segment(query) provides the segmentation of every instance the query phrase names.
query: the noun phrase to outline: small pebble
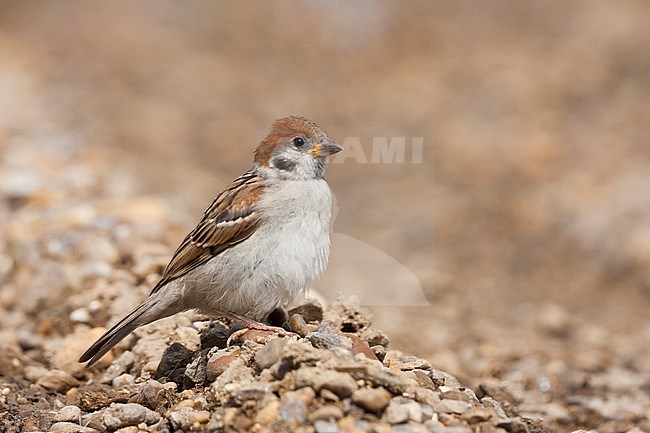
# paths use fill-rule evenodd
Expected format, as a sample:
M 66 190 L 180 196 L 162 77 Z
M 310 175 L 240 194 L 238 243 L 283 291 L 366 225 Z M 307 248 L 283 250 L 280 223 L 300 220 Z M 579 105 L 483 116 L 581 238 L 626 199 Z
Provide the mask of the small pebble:
M 349 375 L 345 373 L 313 367 L 304 367 L 295 372 L 296 387 L 310 387 L 319 392 L 323 388 L 328 389 L 341 398 L 348 398 L 358 387 L 356 381 Z
M 78 424 L 70 422 L 56 422 L 50 427 L 49 432 L 68 433 L 98 433 L 98 430 L 90 427 L 85 426 L 81 426 Z
M 41 366 L 26 366 L 23 373 L 26 379 L 32 382 L 36 382 L 45 375 L 50 371 L 46 368 Z
M 78 380 L 68 373 L 60 370 L 51 370 L 38 379 L 36 383 L 46 389 L 61 393 L 80 385 Z
M 464 401 L 447 399 L 443 399 L 438 403 L 434 407 L 434 411 L 440 413 L 452 413 L 461 414 L 468 410 L 471 407 L 470 403 Z
M 354 403 L 372 413 L 377 413 L 384 409 L 390 402 L 391 398 L 391 394 L 383 388 L 369 388 L 367 389 L 360 389 L 354 392 L 352 396 L 352 399 Z
M 471 395 L 459 390 L 449 390 L 451 391 L 442 392 L 440 395 L 441 400 L 448 399 L 453 400 L 464 401 L 470 404 L 473 400 Z
M 60 409 L 54 417 L 54 421 L 61 422 L 79 422 L 81 415 L 81 410 L 79 407 L 72 405 L 66 406 Z
M 89 311 L 94 313 L 99 311 L 102 310 L 103 306 L 100 300 L 92 300 L 88 305 L 88 309 Z
M 280 400 L 274 400 L 262 408 L 257 414 L 254 420 L 264 426 L 270 425 L 277 417 L 279 413 L 280 405 Z
M 43 343 L 42 337 L 32 332 L 23 329 L 17 330 L 16 336 L 19 344 L 23 350 L 28 350 L 42 347 Z
M 403 423 L 409 420 L 410 415 L 409 408 L 404 404 L 394 399 L 390 403 L 386 409 L 384 416 L 387 422 L 391 424 L 396 424 Z
M 169 417 L 173 424 L 176 428 L 184 431 L 193 430 L 197 430 L 200 426 L 200 424 L 204 424 L 208 422 L 211 416 L 210 412 L 202 410 L 195 410 L 190 407 L 182 407 L 178 410 L 170 413 Z
M 291 330 L 299 335 L 299 336 L 304 338 L 309 332 L 307 325 L 304 318 L 299 314 L 293 314 L 290 319 L 289 324 Z
M 112 384 L 113 388 L 119 388 L 133 384 L 135 380 L 133 376 L 130 374 L 123 374 L 113 379 Z
M 510 418 L 510 419 L 498 422 L 496 426 L 505 430 L 509 433 L 528 433 L 529 431 L 527 426 L 525 422 L 524 422 L 519 418 Z
M 113 382 L 114 379 L 123 374 L 128 372 L 134 364 L 135 360 L 135 355 L 130 351 L 126 351 L 118 357 L 98 379 L 100 383 L 108 384 Z
M 485 408 L 481 407 L 476 407 L 468 410 L 462 414 L 461 419 L 465 420 L 468 424 L 475 424 L 489 420 L 492 416 L 489 410 Z
M 206 365 L 206 376 L 209 381 L 213 381 L 225 371 L 228 367 L 238 356 L 240 352 L 240 349 L 230 350 L 232 351 L 223 350 L 216 353 L 209 359 Z
M 107 429 L 112 430 L 132 425 L 137 425 L 143 422 L 149 425 L 154 423 L 160 420 L 160 414 L 149 409 L 137 403 L 129 403 L 123 404 L 119 403 L 115 403 L 103 412 L 102 418 L 102 422 Z
M 74 322 L 83 323 L 88 323 L 91 321 L 91 317 L 89 311 L 85 308 L 80 308 L 71 312 L 69 316 L 70 321 Z
M 312 412 L 308 417 L 311 422 L 314 422 L 320 420 L 335 420 L 339 419 L 343 417 L 343 411 L 340 407 L 333 405 L 325 405 Z
M 494 412 L 496 414 L 497 418 L 503 420 L 508 419 L 508 417 L 504 410 L 501 406 L 499 402 L 490 397 L 483 397 L 480 402 L 487 408 L 491 408 Z
M 440 398 L 438 393 L 427 388 L 418 388 L 415 393 L 415 398 L 418 402 L 426 404 L 430 406 L 433 406 L 439 402 Z
M 331 391 L 327 389 L 323 389 L 322 388 L 319 394 L 324 400 L 332 402 L 336 402 L 340 401 L 339 397 Z
M 314 423 L 314 426 L 316 433 L 335 433 L 339 432 L 338 426 L 337 423 L 332 421 L 319 420 Z
M 283 338 L 276 338 L 270 341 L 255 354 L 255 365 L 260 371 L 270 367 L 278 361 L 282 355 L 282 354 L 287 343 L 287 339 Z
M 307 407 L 299 394 L 293 390 L 285 394 L 281 400 L 279 411 L 280 416 L 285 423 L 290 424 L 294 423 L 297 424 L 302 424 L 306 420 L 307 414 Z

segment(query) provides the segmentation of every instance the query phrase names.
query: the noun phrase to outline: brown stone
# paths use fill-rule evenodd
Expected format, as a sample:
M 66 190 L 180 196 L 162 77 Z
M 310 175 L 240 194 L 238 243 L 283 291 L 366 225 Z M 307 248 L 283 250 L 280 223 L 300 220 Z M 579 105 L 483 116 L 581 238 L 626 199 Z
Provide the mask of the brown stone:
M 235 349 L 234 351 L 225 353 L 219 352 L 212 357 L 207 363 L 206 368 L 206 373 L 208 381 L 213 381 L 225 371 L 228 367 L 239 355 L 241 349 Z
M 304 338 L 310 331 L 304 319 L 301 315 L 297 314 L 293 314 L 290 319 L 289 325 L 292 331 L 296 333 L 300 336 Z
M 71 388 L 80 386 L 80 382 L 68 373 L 60 370 L 50 370 L 36 382 L 39 385 L 46 389 L 61 393 L 66 391 Z
M 475 407 L 468 410 L 462 414 L 461 418 L 470 424 L 475 424 L 489 420 L 492 416 L 489 410 L 485 408 L 481 407 Z
M 308 416 L 309 421 L 314 422 L 320 420 L 324 420 L 339 419 L 343 417 L 343 410 L 339 407 L 335 405 L 329 404 L 330 405 L 325 405 L 317 409 Z
M 372 413 L 377 413 L 384 409 L 389 404 L 392 397 L 390 393 L 383 388 L 367 388 L 356 390 L 352 396 L 353 402 L 357 405 Z
M 352 348 L 351 350 L 354 355 L 360 353 L 364 355 L 368 358 L 374 360 L 378 360 L 377 356 L 367 343 L 356 335 L 349 333 L 340 333 L 352 341 Z
M 257 369 L 260 371 L 268 368 L 275 364 L 282 356 L 287 339 L 282 338 L 278 338 L 270 341 L 256 353 L 254 358 Z
M 310 387 L 319 392 L 323 388 L 328 389 L 341 398 L 349 397 L 358 387 L 356 381 L 348 374 L 330 370 L 325 370 L 315 367 L 308 367 L 299 369 L 295 373 L 295 379 L 296 387 L 301 388 L 306 387 Z

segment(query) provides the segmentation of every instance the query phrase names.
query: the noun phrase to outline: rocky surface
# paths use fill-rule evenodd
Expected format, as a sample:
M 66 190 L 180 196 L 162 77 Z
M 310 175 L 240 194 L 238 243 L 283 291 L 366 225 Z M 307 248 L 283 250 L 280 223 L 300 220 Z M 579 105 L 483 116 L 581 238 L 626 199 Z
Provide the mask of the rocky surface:
M 385 349 L 389 339 L 372 328 L 366 311 L 344 305 L 333 306 L 324 313 L 318 304 L 300 307 L 292 321 L 299 334 L 281 337 L 252 329 L 242 337 L 239 346 L 225 347 L 229 329 L 222 324 L 194 321 L 185 313 L 139 330 L 89 371 L 75 361 L 85 348 L 106 329 L 102 327 L 138 302 L 164 265 L 166 248 L 160 243 L 166 229 L 164 206 L 147 199 L 119 203 L 91 198 L 95 178 L 90 167 L 94 159 L 80 148 L 62 148 L 48 154 L 72 174 L 63 181 L 54 165 L 37 172 L 2 170 L 0 182 L 3 186 L 0 209 L 10 223 L 2 226 L 2 290 L 0 300 L 3 308 L 0 355 L 0 430 L 8 432 L 31 431 L 81 432 L 106 431 L 280 431 L 290 429 L 324 432 L 339 429 L 400 428 L 444 428 L 436 414 L 448 414 L 447 424 L 470 425 L 448 406 L 434 407 L 440 399 L 440 386 L 458 387 L 458 383 L 433 383 L 432 367 L 401 360 L 403 355 Z M 5 157 L 32 165 L 41 162 L 43 149 L 5 148 Z M 345 324 L 352 334 L 339 332 Z
M 434 417 L 448 430 L 522 430 L 527 418 L 558 431 L 650 432 L 650 234 L 648 213 L 648 63 L 650 2 L 431 2 L 338 2 L 335 8 L 320 2 L 260 3 L 246 6 L 238 2 L 96 2 L 85 8 L 77 2 L 28 2 L 2 1 L 0 30 L 0 430 L 94 431 L 107 425 L 127 431 L 227 425 L 242 428 L 240 418 L 263 426 L 303 419 L 315 431 L 357 431 L 364 421 L 403 430 L 431 427 Z M 144 299 L 175 248 L 218 189 L 249 167 L 253 147 L 273 118 L 292 113 L 309 115 L 346 146 L 360 142 L 363 154 L 332 164 L 327 174 L 340 208 L 334 227 L 332 263 L 319 285 L 328 302 L 323 312 L 306 305 L 290 324 L 300 337 L 274 338 L 253 334 L 232 348 L 225 348 L 226 326 L 187 313 L 136 332 L 89 372 L 75 360 L 111 324 Z M 405 163 L 373 162 L 374 139 L 406 137 Z M 303 359 L 280 377 L 287 354 L 304 347 L 332 354 L 328 359 Z M 374 327 L 363 309 L 332 304 L 339 292 L 354 293 L 373 310 Z M 415 398 L 384 371 L 406 368 L 407 380 L 419 382 Z M 412 139 L 423 138 L 422 162 L 411 162 Z M 336 368 L 341 357 L 348 363 L 369 363 L 367 372 Z M 447 371 L 477 396 L 462 396 Z M 375 326 L 390 334 L 390 345 Z M 250 383 L 277 387 L 256 389 Z
M 286 335 L 263 329 L 248 329 L 229 347 L 226 340 L 238 327 L 225 321 L 209 321 L 190 313 L 180 314 L 139 329 L 89 370 L 77 362 L 79 356 L 112 322 L 140 301 L 159 274 L 166 261 L 165 232 L 174 230 L 163 205 L 151 199 L 116 201 L 97 197 L 88 184 L 79 185 L 79 171 L 96 161 L 81 148 L 72 148 L 65 157 L 55 152 L 61 167 L 78 162 L 77 175 L 55 185 L 50 181 L 61 174 L 44 170 L 29 177 L 3 172 L 4 193 L 1 210 L 12 217 L 3 229 L 2 322 L 0 354 L 0 430 L 8 432 L 31 431 L 79 432 L 112 431 L 123 433 L 142 431 L 315 432 L 505 432 L 544 431 L 540 420 L 522 416 L 506 382 L 487 383 L 474 390 L 463 386 L 456 378 L 434 367 L 429 361 L 391 349 L 388 336 L 373 326 L 371 314 L 353 298 L 344 298 L 324 308 L 318 301 L 303 301 L 287 311 Z M 42 149 L 10 148 L 12 158 L 34 164 L 42 158 Z M 42 185 L 38 192 L 25 187 L 32 184 Z
M 38 431 L 75 432 L 113 431 L 127 433 L 142 431 L 311 432 L 483 432 L 506 433 L 541 432 L 574 425 L 607 427 L 602 431 L 625 431 L 649 425 L 648 377 L 629 369 L 594 370 L 588 375 L 568 377 L 575 393 L 564 401 L 549 401 L 515 377 L 471 379 L 468 386 L 426 360 L 391 348 L 388 337 L 372 325 L 372 315 L 350 296 L 324 307 L 318 301 L 303 301 L 288 311 L 285 326 L 293 331 L 284 336 L 267 330 L 250 329 L 229 347 L 226 339 L 238 327 L 185 312 L 137 330 L 89 370 L 77 362 L 79 356 L 106 328 L 143 299 L 166 263 L 170 233 L 179 232 L 169 209 L 160 201 L 149 198 L 114 198 L 109 191 L 119 188 L 121 177 L 106 168 L 104 154 L 66 142 L 59 149 L 17 146 L 4 148 L 6 159 L 37 167 L 44 157 L 53 159 L 36 170 L 0 171 L 0 211 L 10 223 L 1 226 L 0 359 L 0 432 Z M 543 325 L 556 335 L 572 324 L 566 316 L 551 310 Z
M 11 353 L 3 352 L 3 365 L 0 404 L 3 431 L 93 432 L 97 431 L 138 432 L 192 431 L 275 432 L 292 431 L 325 433 L 332 432 L 507 432 L 546 431 L 540 420 L 522 417 L 509 398 L 507 383 L 487 384 L 476 393 L 460 384 L 454 377 L 435 368 L 427 361 L 388 348 L 389 339 L 372 326 L 368 313 L 351 299 L 344 300 L 324 310 L 316 301 L 308 301 L 295 311 L 316 311 L 315 317 L 328 317 L 320 322 L 303 317 L 307 331 L 304 337 L 292 332 L 282 336 L 273 331 L 252 329 L 245 333 L 231 346 L 217 336 L 230 334 L 229 326 L 221 322 L 191 322 L 180 317 L 149 326 L 128 344 L 123 344 L 116 357 L 110 355 L 96 367 L 86 371 L 71 363 L 62 363 L 65 370 L 51 369 L 47 362 L 39 363 L 20 350 Z M 196 337 L 169 344 L 162 353 L 139 356 L 136 349 L 189 335 Z M 85 347 L 86 339 L 80 338 L 68 350 L 73 358 Z M 342 321 L 355 325 L 354 333 L 340 331 Z M 96 328 L 78 325 L 94 336 Z

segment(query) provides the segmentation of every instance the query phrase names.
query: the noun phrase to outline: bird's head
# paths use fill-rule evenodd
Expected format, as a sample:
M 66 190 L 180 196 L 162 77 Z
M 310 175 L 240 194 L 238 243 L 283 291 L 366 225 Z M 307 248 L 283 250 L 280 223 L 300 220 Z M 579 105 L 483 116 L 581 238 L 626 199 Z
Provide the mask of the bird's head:
M 260 143 L 255 152 L 255 164 L 273 176 L 286 179 L 311 179 L 322 178 L 328 161 L 328 157 L 342 150 L 341 146 L 329 138 L 315 123 L 308 119 L 296 115 L 276 120 L 267 135 Z

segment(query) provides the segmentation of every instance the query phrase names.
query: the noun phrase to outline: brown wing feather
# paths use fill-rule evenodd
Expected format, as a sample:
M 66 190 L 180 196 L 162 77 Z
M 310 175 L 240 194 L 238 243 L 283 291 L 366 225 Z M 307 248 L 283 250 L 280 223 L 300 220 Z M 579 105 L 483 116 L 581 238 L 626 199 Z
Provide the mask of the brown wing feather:
M 164 271 L 161 279 L 152 290 L 152 294 L 169 282 L 183 275 L 219 254 L 228 248 L 245 240 L 254 233 L 259 222 L 259 218 L 255 210 L 255 205 L 262 193 L 263 181 L 253 172 L 249 171 L 232 182 L 222 193 L 218 195 L 206 211 L 202 219 L 194 230 L 188 234 L 174 254 L 170 262 Z

